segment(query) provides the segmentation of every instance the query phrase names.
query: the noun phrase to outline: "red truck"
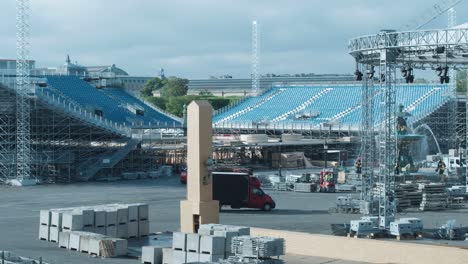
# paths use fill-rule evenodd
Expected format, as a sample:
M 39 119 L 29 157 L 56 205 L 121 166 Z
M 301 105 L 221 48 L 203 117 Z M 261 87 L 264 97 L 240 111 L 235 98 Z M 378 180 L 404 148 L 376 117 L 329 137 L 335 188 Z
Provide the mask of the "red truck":
M 212 172 L 213 192 L 213 199 L 220 201 L 220 207 L 228 205 L 235 209 L 244 208 L 251 208 L 260 209 L 266 211 L 270 211 L 276 207 L 276 204 L 272 198 L 261 189 L 261 184 L 258 178 L 252 176 L 251 170 L 242 168 L 224 168 Z M 181 174 L 180 182 L 186 183 L 187 179 L 186 171 L 185 174 Z

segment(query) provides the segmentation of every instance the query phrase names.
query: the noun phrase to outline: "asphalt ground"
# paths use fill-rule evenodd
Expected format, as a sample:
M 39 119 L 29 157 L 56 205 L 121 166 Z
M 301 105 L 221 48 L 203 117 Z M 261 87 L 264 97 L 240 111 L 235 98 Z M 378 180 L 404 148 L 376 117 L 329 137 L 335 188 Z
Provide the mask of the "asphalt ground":
M 62 185 L 48 185 L 25 187 L 0 186 L 0 250 L 8 250 L 22 256 L 36 258 L 42 257 L 47 263 L 140 263 L 135 259 L 103 259 L 90 257 L 85 254 L 58 248 L 57 244 L 38 240 L 39 210 L 43 209 L 114 203 L 124 203 L 141 202 L 148 203 L 150 207 L 150 232 L 178 231 L 179 227 L 179 206 L 180 200 L 185 198 L 185 185 L 181 185 L 176 177 L 166 179 L 107 182 L 93 182 Z M 277 208 L 269 213 L 253 209 L 237 209 L 223 208 L 220 217 L 221 223 L 228 224 L 306 232 L 311 233 L 331 234 L 330 224 L 349 223 L 350 220 L 359 218 L 359 215 L 337 214 L 328 213 L 328 208 L 334 206 L 336 196 L 345 194 L 319 193 L 300 193 L 266 190 L 276 202 Z M 411 211 L 400 214 L 401 217 L 422 217 L 426 228 L 436 228 L 451 219 L 455 219 L 458 225 L 468 226 L 468 209 L 435 212 L 425 212 Z M 287 256 L 293 260 L 305 259 L 301 256 Z

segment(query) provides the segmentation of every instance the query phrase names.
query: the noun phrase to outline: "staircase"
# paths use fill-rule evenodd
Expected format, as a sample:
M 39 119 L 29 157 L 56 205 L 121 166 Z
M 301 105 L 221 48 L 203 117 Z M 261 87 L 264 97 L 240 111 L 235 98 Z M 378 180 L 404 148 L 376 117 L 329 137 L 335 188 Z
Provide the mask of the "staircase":
M 300 105 L 293 109 L 287 112 L 286 112 L 279 116 L 271 120 L 271 122 L 277 122 L 285 119 L 290 115 L 295 114 L 303 110 L 310 105 L 315 101 L 326 94 L 330 92 L 334 88 L 326 88 L 304 102 Z
M 284 92 L 284 91 L 285 90 L 280 88 L 265 98 L 261 100 L 255 104 L 235 113 L 228 116 L 216 122 L 215 125 L 218 124 L 222 123 L 229 120 L 233 119 L 237 117 L 253 110 L 264 104 L 269 101 L 276 96 Z
M 88 159 L 78 167 L 79 178 L 78 176 L 77 181 L 87 181 L 91 179 L 96 175 L 99 170 L 106 168 L 112 168 L 133 150 L 134 150 L 139 143 L 141 143 L 141 139 L 130 139 L 125 146 L 117 150 L 113 149 L 106 152 L 101 155 L 96 159 Z

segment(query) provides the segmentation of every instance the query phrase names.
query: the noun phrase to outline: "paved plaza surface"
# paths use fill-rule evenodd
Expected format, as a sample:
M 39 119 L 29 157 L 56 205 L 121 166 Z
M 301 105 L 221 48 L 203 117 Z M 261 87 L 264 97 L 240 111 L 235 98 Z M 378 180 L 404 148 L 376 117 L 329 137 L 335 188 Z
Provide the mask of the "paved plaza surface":
M 23 256 L 37 258 L 41 256 L 49 263 L 140 263 L 135 259 L 103 259 L 90 257 L 85 254 L 59 249 L 56 244 L 38 240 L 39 210 L 43 209 L 112 203 L 123 203 L 142 202 L 150 204 L 150 232 L 158 232 L 178 230 L 179 226 L 179 201 L 185 197 L 185 185 L 181 185 L 176 177 L 163 179 L 107 182 L 94 182 L 59 185 L 45 185 L 19 188 L 0 185 L 0 249 L 11 251 Z M 330 214 L 327 209 L 334 205 L 336 197 L 343 194 L 317 193 L 297 193 L 266 190 L 276 202 L 278 208 L 271 212 L 263 212 L 258 210 L 246 209 L 235 210 L 228 208 L 223 209 L 220 217 L 221 223 L 257 227 L 326 234 L 331 234 L 330 223 L 349 223 L 349 220 L 358 218 L 360 215 Z M 436 212 L 405 212 L 400 216 L 409 217 L 423 217 L 425 226 L 431 228 L 439 226 L 451 219 L 456 219 L 459 225 L 468 225 L 468 209 Z M 285 256 L 289 263 L 356 263 L 332 259 L 324 260 L 320 258 L 309 259 L 302 256 Z

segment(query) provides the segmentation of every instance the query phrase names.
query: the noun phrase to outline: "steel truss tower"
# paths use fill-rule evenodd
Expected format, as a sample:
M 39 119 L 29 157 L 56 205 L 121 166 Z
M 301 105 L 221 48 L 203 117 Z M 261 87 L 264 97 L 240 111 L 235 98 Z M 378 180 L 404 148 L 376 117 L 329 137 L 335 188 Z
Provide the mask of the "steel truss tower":
M 258 23 L 255 19 L 252 23 L 252 71 L 251 75 L 252 83 L 252 95 L 257 95 L 259 91 L 259 75 L 258 70 L 259 58 L 258 54 L 259 50 L 258 27 Z
M 379 117 L 380 115 L 379 136 L 379 181 L 380 185 L 379 206 L 379 228 L 386 229 L 389 225 L 391 221 L 394 221 L 396 212 L 395 195 L 395 166 L 397 162 L 397 141 L 396 118 L 396 69 L 393 62 L 394 55 L 391 49 L 383 49 L 380 54 L 380 65 L 379 69 L 380 87 L 381 92 L 380 96 Z
M 28 96 L 32 89 L 29 76 L 30 72 L 29 51 L 29 0 L 16 0 L 17 7 L 16 16 L 17 38 L 16 83 L 16 162 L 16 178 L 20 183 L 31 180 L 31 148 L 30 125 L 30 103 Z
M 375 155 L 374 110 L 374 97 L 375 95 L 373 81 L 373 75 L 374 68 L 370 65 L 360 65 L 361 70 L 363 70 L 365 66 L 367 74 L 363 79 L 361 99 L 362 105 L 361 114 L 362 118 L 361 129 L 361 147 L 360 154 L 362 165 L 362 184 L 361 201 L 370 202 L 370 213 L 372 214 L 374 208 L 372 208 L 372 199 L 373 201 L 372 191 L 374 179 L 374 174 L 373 163 Z

